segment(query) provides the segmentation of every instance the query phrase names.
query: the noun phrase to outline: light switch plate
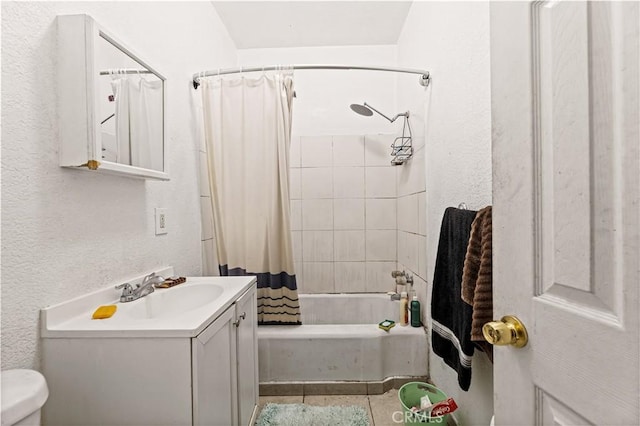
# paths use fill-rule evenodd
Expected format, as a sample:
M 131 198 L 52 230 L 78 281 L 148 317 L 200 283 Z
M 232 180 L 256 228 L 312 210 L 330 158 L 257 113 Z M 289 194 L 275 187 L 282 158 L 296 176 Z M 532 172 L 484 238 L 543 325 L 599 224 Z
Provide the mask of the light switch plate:
M 167 208 L 155 208 L 155 234 L 157 235 L 168 234 L 167 221 Z

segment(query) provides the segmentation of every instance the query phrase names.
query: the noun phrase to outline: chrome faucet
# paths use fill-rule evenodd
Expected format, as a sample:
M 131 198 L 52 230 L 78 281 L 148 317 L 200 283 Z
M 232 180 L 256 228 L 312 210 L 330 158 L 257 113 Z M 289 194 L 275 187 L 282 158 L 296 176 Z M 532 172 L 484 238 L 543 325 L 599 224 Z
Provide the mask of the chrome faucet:
M 136 284 L 135 288 L 128 283 L 124 283 L 115 287 L 115 289 L 122 289 L 123 291 L 120 297 L 120 302 L 130 302 L 146 296 L 154 292 L 154 285 L 162 283 L 165 279 L 161 276 L 157 275 L 154 272 L 146 276 L 145 276 L 140 284 Z
M 396 285 L 406 285 L 408 284 L 412 287 L 408 294 L 412 293 L 414 280 L 413 279 L 413 275 L 404 271 L 395 270 L 391 272 L 391 276 L 395 279 Z M 401 294 L 396 290 L 386 294 L 390 295 L 391 300 L 400 300 Z

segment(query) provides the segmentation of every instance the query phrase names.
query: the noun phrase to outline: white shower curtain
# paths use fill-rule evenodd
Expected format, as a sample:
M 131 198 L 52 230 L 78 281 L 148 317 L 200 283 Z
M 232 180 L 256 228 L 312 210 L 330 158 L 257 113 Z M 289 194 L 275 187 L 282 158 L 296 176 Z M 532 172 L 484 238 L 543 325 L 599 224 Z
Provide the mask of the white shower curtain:
M 131 165 L 130 138 L 129 124 L 130 120 L 129 115 L 129 80 L 125 77 L 114 75 L 111 82 L 112 89 L 115 100 L 115 118 L 116 154 L 116 163 Z
M 122 76 L 115 74 L 111 83 L 116 102 L 115 107 L 116 133 L 117 149 L 116 162 L 154 170 L 164 171 L 163 144 L 163 82 L 159 80 L 148 81 L 138 76 Z
M 218 257 L 221 275 L 256 275 L 258 282 L 258 315 L 260 324 L 300 324 L 300 319 L 296 280 L 294 273 L 289 211 L 289 153 L 292 111 L 293 80 L 290 74 L 281 73 L 271 76 L 264 75 L 256 79 L 243 78 L 228 79 L 218 78 L 202 79 L 202 100 L 209 179 Z

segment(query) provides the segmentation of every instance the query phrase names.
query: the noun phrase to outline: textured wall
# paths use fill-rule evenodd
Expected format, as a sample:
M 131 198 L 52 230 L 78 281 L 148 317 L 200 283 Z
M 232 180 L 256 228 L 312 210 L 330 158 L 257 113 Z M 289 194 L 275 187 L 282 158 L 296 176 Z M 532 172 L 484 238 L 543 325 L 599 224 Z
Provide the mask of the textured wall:
M 432 84 L 426 91 L 419 90 L 414 76 L 399 76 L 398 105 L 408 105 L 415 114 L 415 131 L 426 136 L 426 199 L 427 243 L 426 252 L 427 296 L 430 300 L 432 278 L 442 217 L 445 208 L 464 202 L 472 209 L 478 209 L 491 203 L 491 141 L 490 86 L 489 2 L 413 2 L 397 47 L 399 66 L 426 68 L 432 72 Z M 487 425 L 492 414 L 493 398 L 492 366 L 483 354 L 477 352 L 473 359 L 471 389 L 466 393 L 458 387 L 456 374 L 438 357 L 432 354 L 430 358 L 430 373 L 434 382 L 457 401 L 460 408 L 456 415 L 462 425 Z
M 197 275 L 201 272 L 201 235 L 198 178 L 198 146 L 194 139 L 189 88 L 191 74 L 204 69 L 230 66 L 236 64 L 236 50 L 210 2 L 20 2 L 2 2 L 2 368 L 39 368 L 38 324 L 39 309 L 121 280 L 128 276 L 149 271 L 164 265 L 174 265 L 178 274 Z M 88 13 L 167 77 L 167 134 L 170 182 L 145 181 L 64 169 L 58 166 L 58 132 L 56 94 L 56 14 Z M 154 232 L 154 207 L 168 207 L 169 235 L 155 237 Z

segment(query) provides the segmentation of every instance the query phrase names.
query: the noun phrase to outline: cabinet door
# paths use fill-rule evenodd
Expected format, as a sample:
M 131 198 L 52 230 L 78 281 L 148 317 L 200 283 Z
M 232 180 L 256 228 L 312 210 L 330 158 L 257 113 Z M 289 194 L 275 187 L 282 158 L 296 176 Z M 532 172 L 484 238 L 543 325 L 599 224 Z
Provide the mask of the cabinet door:
M 257 308 L 256 289 L 253 287 L 240 297 L 236 303 L 237 345 L 238 396 L 239 424 L 243 426 L 249 425 L 254 409 L 258 401 L 258 362 L 257 339 Z
M 194 425 L 213 425 L 228 426 L 237 424 L 237 405 L 235 387 L 237 373 L 235 360 L 232 356 L 236 345 L 236 328 L 233 322 L 235 314 L 234 305 L 226 311 L 197 337 L 192 339 L 192 370 L 193 392 L 193 413 Z

